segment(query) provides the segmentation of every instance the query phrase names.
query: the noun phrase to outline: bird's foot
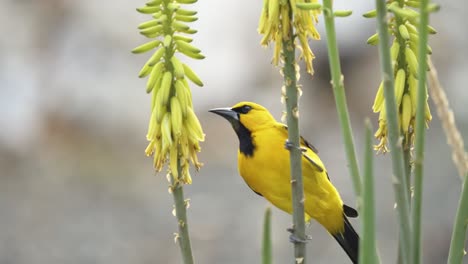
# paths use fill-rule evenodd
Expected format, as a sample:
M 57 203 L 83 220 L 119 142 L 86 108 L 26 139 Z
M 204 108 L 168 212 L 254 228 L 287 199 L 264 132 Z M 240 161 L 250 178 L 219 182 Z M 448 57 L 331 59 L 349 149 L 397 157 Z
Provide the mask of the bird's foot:
M 297 147 L 292 143 L 288 140 L 287 139 L 285 143 L 285 147 L 287 150 L 291 150 L 295 148 L 299 149 L 302 152 L 306 152 L 307 150 L 307 148 L 301 147 Z
M 288 140 L 286 140 L 285 144 L 285 148 L 288 150 L 290 150 L 294 148 L 295 147 L 293 143 L 292 143 Z M 290 229 L 292 228 L 287 228 Z
M 305 239 L 299 238 L 294 234 L 295 230 L 294 226 L 291 227 L 286 230 L 290 233 L 291 233 L 289 237 L 289 241 L 292 243 L 296 244 L 297 243 L 307 243 L 310 239 L 311 241 L 312 237 L 308 235 L 306 235 Z
M 306 243 L 311 240 L 312 240 L 312 237 L 308 235 L 306 235 L 305 239 L 298 238 L 298 237 L 293 234 L 292 233 L 289 237 L 289 240 L 290 242 L 295 244 L 300 243 Z

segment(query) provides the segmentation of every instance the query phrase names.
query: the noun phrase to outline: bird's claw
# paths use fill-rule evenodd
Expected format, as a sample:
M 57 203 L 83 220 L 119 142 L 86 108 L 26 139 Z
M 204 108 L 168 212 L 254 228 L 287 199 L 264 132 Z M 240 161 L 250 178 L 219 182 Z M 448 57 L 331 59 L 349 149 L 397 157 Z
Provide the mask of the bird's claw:
M 306 235 L 305 239 L 298 238 L 295 234 L 294 235 L 295 230 L 294 226 L 293 226 L 286 229 L 289 233 L 291 233 L 289 237 L 289 241 L 292 243 L 307 243 L 310 239 L 311 241 L 312 237 L 308 235 Z
M 293 150 L 291 149 L 295 148 L 299 149 L 302 152 L 307 152 L 307 148 L 301 147 L 296 147 L 293 143 L 288 140 L 286 140 L 285 144 L 285 148 L 288 150 Z
M 294 144 L 292 143 L 288 140 L 286 140 L 285 144 L 285 148 L 288 150 L 290 150 L 294 148 Z
M 290 242 L 295 244 L 300 243 L 306 243 L 310 240 L 312 239 L 311 236 L 306 235 L 305 239 L 298 238 L 298 237 L 293 234 L 292 233 L 289 237 L 289 240 Z

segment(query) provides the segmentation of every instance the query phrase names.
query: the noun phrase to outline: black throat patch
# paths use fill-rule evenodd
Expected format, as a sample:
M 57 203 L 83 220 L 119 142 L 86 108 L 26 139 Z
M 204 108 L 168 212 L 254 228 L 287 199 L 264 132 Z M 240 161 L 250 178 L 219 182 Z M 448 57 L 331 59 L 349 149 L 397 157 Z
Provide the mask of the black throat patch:
M 234 129 L 239 139 L 239 149 L 241 153 L 248 157 L 254 156 L 253 155 L 253 154 L 255 147 L 253 143 L 251 133 L 244 125 L 239 122 L 238 126 L 235 126 Z

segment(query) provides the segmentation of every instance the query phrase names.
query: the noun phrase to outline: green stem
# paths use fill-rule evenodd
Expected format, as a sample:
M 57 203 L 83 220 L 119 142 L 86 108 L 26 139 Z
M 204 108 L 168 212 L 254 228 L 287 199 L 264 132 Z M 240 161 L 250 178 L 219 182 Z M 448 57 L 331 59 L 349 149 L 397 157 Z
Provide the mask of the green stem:
M 421 263 L 421 257 L 422 253 L 421 244 L 421 220 L 422 210 L 423 174 L 424 149 L 425 129 L 425 106 L 427 98 L 426 97 L 427 92 L 426 88 L 427 56 L 428 30 L 428 26 L 429 14 L 428 9 L 429 0 L 421 0 L 420 5 L 420 21 L 418 30 L 419 34 L 418 59 L 418 74 L 419 80 L 418 84 L 415 133 L 415 157 L 414 164 L 415 168 L 414 179 L 414 195 L 412 209 L 412 229 L 413 227 L 412 239 L 413 259 L 412 263 L 417 264 Z
M 449 253 L 448 264 L 460 264 L 463 262 L 463 258 L 465 254 L 464 249 L 468 224 L 468 172 L 464 178 L 461 195 L 457 211 L 453 230 Z
M 178 240 L 183 261 L 184 264 L 192 264 L 194 263 L 189 234 L 186 209 L 187 205 L 184 197 L 182 179 L 181 180 L 182 170 L 179 158 L 177 168 L 179 177 L 176 181 L 171 175 L 171 186 L 174 202 L 175 210 L 178 226 Z M 172 36 L 174 32 L 172 26 L 173 11 L 168 6 L 170 2 L 169 0 L 164 0 L 164 7 L 163 11 L 167 17 L 167 21 L 163 24 L 165 35 Z M 173 55 L 174 57 L 173 45 L 174 45 L 172 40 L 165 53 L 165 61 L 168 62 Z M 173 72 L 173 68 L 170 63 L 166 63 L 167 70 Z M 174 93 L 173 87 L 171 92 Z
M 264 218 L 263 231 L 262 255 L 262 264 L 271 264 L 272 262 L 272 252 L 271 231 L 271 208 L 267 208 L 265 212 Z
M 178 237 L 177 241 L 179 244 L 184 264 L 193 264 L 194 262 L 192 252 L 190 239 L 189 235 L 187 218 L 187 214 L 186 210 L 187 206 L 184 196 L 183 189 L 183 185 L 180 178 L 176 181 L 171 175 L 171 188 L 174 200 L 175 212 L 177 220 L 178 226 Z M 182 172 L 179 159 L 178 164 L 178 174 L 182 176 Z
M 406 142 L 404 143 L 405 147 L 403 151 L 404 163 L 404 169 L 406 184 L 406 186 L 411 186 L 411 150 L 409 146 L 409 142 Z M 411 197 L 411 191 L 409 187 L 407 190 L 408 193 L 408 197 Z M 411 198 L 409 202 L 410 204 L 411 207 Z
M 283 39 L 283 48 L 284 64 L 283 68 L 284 78 L 284 84 L 286 88 L 286 105 L 288 132 L 288 137 L 290 156 L 291 184 L 292 192 L 293 214 L 293 235 L 300 240 L 305 241 L 305 230 L 304 195 L 302 173 L 302 155 L 299 142 L 298 98 L 298 94 L 295 64 L 295 49 L 293 31 L 291 26 L 289 39 Z M 302 258 L 302 263 L 306 263 L 305 260 L 306 253 L 305 248 L 305 243 L 297 241 L 294 245 L 295 259 L 298 264 Z
M 400 242 L 398 246 L 398 250 L 397 254 L 398 254 L 397 258 L 397 262 L 395 263 L 400 264 L 404 263 L 403 262 L 402 255 L 401 243 Z
M 407 45 L 407 41 L 401 35 L 398 29 L 400 25 L 404 25 L 406 23 L 401 16 L 394 16 L 396 24 L 396 29 L 394 35 L 399 44 L 400 49 L 398 53 L 397 64 L 396 69 L 404 69 L 407 64 L 405 54 L 405 49 Z M 406 139 L 404 142 L 403 158 L 404 160 L 404 170 L 405 176 L 408 195 L 409 199 L 408 202 L 411 207 L 411 192 L 410 188 L 411 184 L 411 166 L 410 162 L 411 158 L 410 139 Z M 405 0 L 398 0 L 398 3 L 401 8 L 403 8 L 405 4 Z M 408 89 L 408 83 L 406 83 L 405 89 Z
M 375 228 L 375 211 L 374 196 L 373 161 L 373 148 L 372 139 L 373 135 L 371 122 L 366 118 L 365 126 L 366 130 L 365 145 L 364 168 L 363 179 L 363 188 L 361 209 L 362 217 L 362 230 L 361 243 L 359 255 L 359 264 L 370 264 L 379 263 L 377 253 L 375 241 L 376 241 Z
M 406 184 L 407 186 L 411 186 L 411 150 L 409 146 L 409 141 L 408 143 L 405 139 L 404 146 L 405 146 L 403 151 L 404 163 L 404 169 Z M 397 262 L 398 264 L 402 263 L 401 253 L 401 244 L 399 244 L 398 251 L 398 257 Z M 407 191 L 409 199 L 410 207 L 411 209 L 411 191 L 408 187 Z
M 404 173 L 404 165 L 402 145 L 398 128 L 396 100 L 395 101 L 394 88 L 393 71 L 391 63 L 389 44 L 388 25 L 386 15 L 386 0 L 376 0 L 377 17 L 379 40 L 379 50 L 382 74 L 384 86 L 384 92 L 388 125 L 388 135 L 392 159 L 393 170 L 395 199 L 397 204 L 397 208 L 400 228 L 400 238 L 402 258 L 402 263 L 406 264 L 411 262 L 412 258 L 411 240 L 411 230 L 409 212 L 409 203 L 408 190 Z
M 332 83 L 336 105 L 339 119 L 342 131 L 346 154 L 352 179 L 354 190 L 357 197 L 361 197 L 361 183 L 357 159 L 353 139 L 353 135 L 348 110 L 344 88 L 343 79 L 339 57 L 339 52 L 336 37 L 335 25 L 333 11 L 332 0 L 323 0 L 323 10 L 326 30 L 327 40 L 328 54 L 332 79 Z

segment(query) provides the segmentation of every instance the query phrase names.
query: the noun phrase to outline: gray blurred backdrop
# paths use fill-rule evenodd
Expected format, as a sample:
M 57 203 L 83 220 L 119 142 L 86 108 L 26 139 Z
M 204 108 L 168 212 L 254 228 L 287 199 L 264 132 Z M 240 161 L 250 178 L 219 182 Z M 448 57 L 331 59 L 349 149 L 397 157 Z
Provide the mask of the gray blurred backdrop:
M 171 213 L 173 204 L 164 175 L 154 175 L 151 160 L 144 155 L 150 98 L 145 92 L 145 81 L 137 78 L 138 71 L 150 54 L 135 56 L 129 51 L 145 41 L 135 27 L 149 18 L 134 11 L 144 1 L 1 0 L 0 5 L 0 200 L 0 264 L 58 263 L 180 263 L 179 248 L 174 242 L 175 220 Z M 283 107 L 280 102 L 281 77 L 270 63 L 272 51 L 259 46 L 260 37 L 256 30 L 262 1 L 212 1 L 198 1 L 194 6 L 199 12 L 199 20 L 194 26 L 199 30 L 194 43 L 204 51 L 205 61 L 188 61 L 204 80 L 205 88 L 193 88 L 194 105 L 207 137 L 199 158 L 206 164 L 199 173 L 193 173 L 193 184 L 184 188 L 190 201 L 189 222 L 196 263 L 259 263 L 262 216 L 268 203 L 253 193 L 237 174 L 237 138 L 226 121 L 207 112 L 211 108 L 232 105 L 241 100 L 255 101 L 268 107 L 276 118 L 280 118 Z M 303 95 L 301 99 L 301 133 L 317 147 L 333 181 L 347 204 L 356 204 L 348 171 L 331 88 L 323 23 L 321 17 L 319 27 L 323 40 L 311 44 L 316 55 L 314 78 L 302 72 Z M 336 1 L 337 8 L 353 9 L 353 17 L 337 19 L 338 37 L 350 113 L 358 154 L 362 156 L 364 117 L 370 117 L 377 128 L 377 116 L 370 111 L 379 78 L 377 48 L 366 45 L 366 40 L 375 30 L 375 20 L 363 19 L 360 14 L 372 9 L 373 1 Z M 423 214 L 424 263 L 445 263 L 455 210 L 459 195 L 460 183 L 434 109 L 434 119 L 427 134 Z M 465 28 L 467 8 L 465 0 L 443 2 L 441 11 L 431 16 L 431 23 L 440 33 L 430 37 L 434 60 L 465 140 L 468 134 L 467 81 L 467 53 L 468 37 Z M 396 258 L 396 218 L 394 210 L 389 156 L 376 156 L 376 192 L 378 243 L 384 263 L 394 263 Z M 309 263 L 350 263 L 335 241 L 315 222 L 306 230 L 314 239 L 308 244 Z M 290 224 L 290 216 L 274 208 L 273 215 L 274 263 L 291 263 L 292 252 L 286 229 Z M 352 222 L 360 230 L 359 219 Z

